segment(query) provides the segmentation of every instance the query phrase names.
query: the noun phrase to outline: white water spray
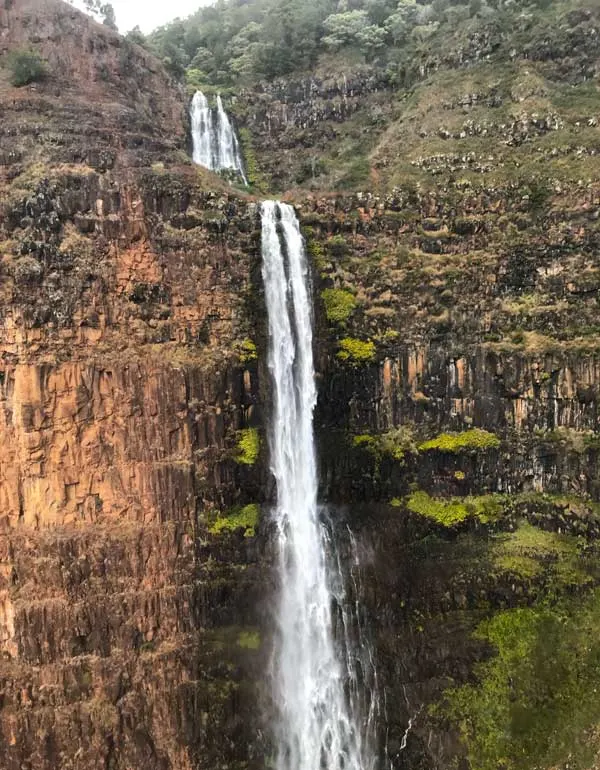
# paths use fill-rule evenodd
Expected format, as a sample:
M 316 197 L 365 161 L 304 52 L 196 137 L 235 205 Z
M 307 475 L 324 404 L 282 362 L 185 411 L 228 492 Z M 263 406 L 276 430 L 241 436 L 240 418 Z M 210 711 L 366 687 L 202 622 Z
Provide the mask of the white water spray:
M 271 466 L 277 485 L 276 521 L 278 536 L 278 554 L 281 585 L 277 615 L 278 629 L 275 653 L 273 691 L 279 714 L 276 734 L 278 747 L 277 770 L 372 770 L 374 763 L 371 741 L 376 708 L 372 677 L 364 672 L 372 663 L 367 645 L 362 648 L 360 635 L 353 646 L 352 637 L 356 636 L 345 607 L 344 582 L 339 562 L 334 558 L 326 526 L 320 518 L 317 502 L 317 477 L 312 419 L 316 399 L 312 347 L 312 312 L 304 244 L 293 209 L 289 205 L 268 201 L 262 205 L 262 239 L 263 271 L 270 339 L 268 362 L 273 381 L 274 401 L 270 438 Z
M 215 171 L 226 170 L 232 170 L 241 176 L 243 183 L 248 184 L 244 172 L 238 140 L 230 120 L 223 107 L 221 97 L 217 95 L 217 106 L 216 111 L 210 107 L 206 98 L 201 91 L 197 91 L 192 99 L 191 114 L 193 149 L 193 162 Z

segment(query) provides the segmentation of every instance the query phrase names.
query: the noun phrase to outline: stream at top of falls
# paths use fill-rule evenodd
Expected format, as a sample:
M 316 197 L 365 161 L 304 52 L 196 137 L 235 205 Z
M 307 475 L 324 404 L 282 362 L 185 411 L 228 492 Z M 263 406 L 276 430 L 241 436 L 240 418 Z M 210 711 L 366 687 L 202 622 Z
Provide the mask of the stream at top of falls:
M 370 647 L 362 638 L 353 603 L 348 600 L 345 587 L 347 577 L 336 552 L 327 519 L 320 510 L 317 499 L 318 484 L 313 422 L 316 393 L 313 359 L 312 307 L 309 274 L 303 238 L 292 206 L 268 200 L 262 204 L 262 273 L 265 291 L 269 334 L 268 365 L 272 381 L 273 398 L 269 437 L 271 469 L 276 481 L 277 499 L 274 513 L 279 577 L 272 679 L 272 691 L 278 715 L 275 732 L 278 770 L 373 770 L 375 763 L 374 740 L 378 707 L 376 677 Z

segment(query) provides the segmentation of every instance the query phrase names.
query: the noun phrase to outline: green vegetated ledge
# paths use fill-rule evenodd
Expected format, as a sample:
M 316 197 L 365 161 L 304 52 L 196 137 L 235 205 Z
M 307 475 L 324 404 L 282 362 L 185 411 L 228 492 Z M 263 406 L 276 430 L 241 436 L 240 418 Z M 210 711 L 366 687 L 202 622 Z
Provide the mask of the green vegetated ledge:
M 256 503 L 251 503 L 244 506 L 236 506 L 222 513 L 214 513 L 210 514 L 209 518 L 211 522 L 209 526 L 208 531 L 213 535 L 220 535 L 224 533 L 229 533 L 243 530 L 244 537 L 255 537 L 260 515 L 260 505 Z
M 438 548 L 454 566 L 456 585 L 448 583 L 444 590 L 449 598 L 456 592 L 467 603 L 461 606 L 473 631 L 472 643 L 480 644 L 478 662 L 468 675 L 454 670 L 421 719 L 436 731 L 457 730 L 472 770 L 526 770 L 562 766 L 582 769 L 592 766 L 600 751 L 600 710 L 597 695 L 600 690 L 600 563 L 600 503 L 571 495 L 536 492 L 434 495 L 409 480 L 410 492 L 390 501 L 399 521 L 407 515 L 421 534 L 420 546 L 430 554 Z M 462 468 L 461 456 L 473 458 L 502 450 L 501 437 L 480 429 L 440 434 L 423 442 L 406 425 L 402 431 L 380 435 L 360 434 L 350 438 L 352 450 L 381 463 L 394 463 L 411 476 L 410 468 L 426 457 L 437 455 L 448 476 L 456 478 L 456 489 L 467 488 Z M 447 622 L 440 615 L 426 615 L 415 624 Z M 557 433 L 556 440 L 565 441 L 564 431 Z M 594 444 L 594 437 L 586 436 L 586 444 Z M 540 438 L 547 442 L 555 437 L 545 435 Z
M 427 719 L 453 725 L 461 735 L 472 770 L 495 770 L 499 767 L 521 770 L 537 767 L 569 766 L 582 769 L 591 766 L 600 749 L 598 730 L 600 708 L 596 694 L 600 689 L 600 566 L 598 540 L 600 513 L 598 504 L 578 498 L 536 493 L 435 498 L 417 489 L 406 498 L 392 501 L 394 506 L 431 523 L 452 538 L 447 547 L 477 554 L 474 571 L 478 594 L 482 587 L 497 599 L 483 604 L 485 619 L 477 621 L 473 638 L 490 651 L 476 665 L 469 680 L 448 681 L 441 698 L 428 709 Z M 580 530 L 581 519 L 587 519 L 589 527 Z
M 500 439 L 494 434 L 479 428 L 474 428 L 463 432 L 455 433 L 444 433 L 419 445 L 417 450 L 424 452 L 435 450 L 442 452 L 454 453 L 458 453 L 465 450 L 482 450 L 500 447 Z
M 476 667 L 477 682 L 447 689 L 443 703 L 436 710 L 460 726 L 460 733 L 467 747 L 470 766 L 475 770 L 495 770 L 499 767 L 515 770 L 523 768 L 567 766 L 577 768 L 593 767 L 599 748 L 597 725 L 600 720 L 599 677 L 600 639 L 600 590 L 596 589 L 584 597 L 563 597 L 555 602 L 541 601 L 530 607 L 521 607 L 498 613 L 480 624 L 475 633 L 476 637 L 490 644 L 497 652 L 492 658 Z

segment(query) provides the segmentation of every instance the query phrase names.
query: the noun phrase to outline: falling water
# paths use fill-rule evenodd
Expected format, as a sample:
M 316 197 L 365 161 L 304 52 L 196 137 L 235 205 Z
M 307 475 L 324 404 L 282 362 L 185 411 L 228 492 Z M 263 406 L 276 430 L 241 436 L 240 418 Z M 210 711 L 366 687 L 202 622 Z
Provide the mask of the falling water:
M 214 142 L 213 138 L 214 132 L 212 111 L 208 105 L 207 99 L 201 91 L 197 91 L 193 97 L 191 110 L 193 148 L 193 158 L 194 162 L 212 170 L 215 168 Z
M 217 106 L 216 111 L 208 105 L 208 101 L 201 91 L 197 91 L 192 99 L 191 114 L 193 146 L 193 161 L 198 164 L 215 171 L 226 170 L 232 170 L 240 175 L 245 185 L 247 181 L 244 172 L 238 140 L 229 118 L 223 107 L 221 97 L 217 95 Z
M 223 107 L 220 95 L 217 95 L 217 140 L 219 163 L 219 168 L 228 169 L 233 169 L 240 174 L 245 184 L 248 184 L 244 174 L 238 140 L 228 116 Z
M 351 627 L 344 594 L 342 568 L 333 551 L 328 527 L 317 505 L 317 478 L 312 418 L 316 400 L 312 348 L 312 314 L 304 244 L 293 209 L 289 205 L 268 201 L 262 205 L 262 256 L 270 339 L 268 363 L 275 391 L 270 440 L 271 466 L 277 485 L 276 515 L 279 565 L 281 585 L 277 613 L 278 633 L 276 642 L 273 689 L 279 716 L 277 728 L 278 770 L 373 770 L 372 736 L 375 699 L 365 697 L 367 661 L 362 660 L 361 638 Z

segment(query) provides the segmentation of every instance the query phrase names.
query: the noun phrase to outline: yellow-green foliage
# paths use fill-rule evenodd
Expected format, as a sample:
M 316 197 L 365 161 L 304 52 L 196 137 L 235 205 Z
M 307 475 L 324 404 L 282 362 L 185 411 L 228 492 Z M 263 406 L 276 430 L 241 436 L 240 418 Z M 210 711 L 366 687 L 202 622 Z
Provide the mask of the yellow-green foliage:
M 493 563 L 498 570 L 511 573 L 526 579 L 532 578 L 546 571 L 552 573 L 552 584 L 556 587 L 586 584 L 591 578 L 585 571 L 576 541 L 573 537 L 539 529 L 523 522 L 514 532 L 498 534 L 492 541 Z
M 191 95 L 198 90 L 202 90 L 206 93 L 206 75 L 202 70 L 195 68 L 188 68 L 185 73 L 186 91 Z
M 585 599 L 565 598 L 553 605 L 548 603 L 500 612 L 479 626 L 475 635 L 496 648 L 496 655 L 476 667 L 477 682 L 447 690 L 441 711 L 460 728 L 468 753 L 470 767 L 474 770 L 529 770 L 533 768 L 563 767 L 584 768 L 592 766 L 596 749 L 594 735 L 600 720 L 600 591 L 596 591 Z
M 321 294 L 324 304 L 327 318 L 331 323 L 344 324 L 356 308 L 356 300 L 353 294 L 349 291 L 338 289 L 324 289 Z
M 479 428 L 475 428 L 459 433 L 444 433 L 430 440 L 423 443 L 418 447 L 419 451 L 428 451 L 435 450 L 450 453 L 458 453 L 463 451 L 476 450 L 482 450 L 499 447 L 500 443 L 499 438 L 492 433 Z
M 407 508 L 412 512 L 430 519 L 446 527 L 451 527 L 471 517 L 475 517 L 484 523 L 495 519 L 501 514 L 503 497 L 496 495 L 456 497 L 445 499 L 432 498 L 424 491 L 420 490 L 411 494 L 407 501 Z
M 319 270 L 323 267 L 325 255 L 325 252 L 322 244 L 311 237 L 307 237 L 307 252 L 311 257 L 315 265 Z
M 375 344 L 371 341 L 364 341 L 353 338 L 347 337 L 340 341 L 337 356 L 340 360 L 345 361 L 354 365 L 359 365 L 371 363 L 375 360 Z
M 238 646 L 244 649 L 253 650 L 259 650 L 261 643 L 260 635 L 258 631 L 243 631 L 238 634 L 237 643 Z
M 238 463 L 246 465 L 254 465 L 258 458 L 260 450 L 260 436 L 257 428 L 248 428 L 238 431 L 237 448 L 235 459 Z
M 353 436 L 352 443 L 354 447 L 361 447 L 366 449 L 370 449 L 374 448 L 376 444 L 376 440 L 372 435 L 368 434 L 361 434 Z
M 241 363 L 248 363 L 253 361 L 257 359 L 257 346 L 251 339 L 247 338 L 248 339 L 243 340 L 240 346 L 240 353 L 239 357 Z
M 255 535 L 255 531 L 259 520 L 260 508 L 259 504 L 250 504 L 243 507 L 236 507 L 229 510 L 222 515 L 218 515 L 215 521 L 209 529 L 209 533 L 217 535 L 227 531 L 234 531 L 243 527 L 245 537 L 251 537 Z

